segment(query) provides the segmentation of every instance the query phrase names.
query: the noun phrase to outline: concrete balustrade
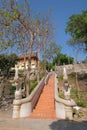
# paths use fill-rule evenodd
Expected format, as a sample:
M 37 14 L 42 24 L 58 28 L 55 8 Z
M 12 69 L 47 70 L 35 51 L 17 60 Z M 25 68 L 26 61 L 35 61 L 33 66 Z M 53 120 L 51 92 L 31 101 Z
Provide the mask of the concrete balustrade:
M 58 83 L 57 74 L 50 72 L 52 73 L 50 73 L 45 77 L 47 78 L 43 78 L 36 87 L 31 94 L 27 97 L 23 99 L 14 99 L 13 104 L 13 118 L 17 118 L 26 117 L 30 116 L 31 113 L 35 107 L 36 104 L 39 98 L 45 84 L 47 84 L 48 81 L 50 76 L 53 74 L 55 74 L 55 105 L 56 117 L 63 119 L 68 119 L 72 120 L 73 118 L 73 107 L 77 105 L 76 104 L 72 99 L 68 100 L 63 99 L 58 96 Z
M 45 77 L 47 78 L 43 78 L 35 88 L 31 94 L 27 97 L 23 99 L 14 99 L 13 104 L 13 118 L 28 117 L 30 115 L 34 108 L 37 102 L 42 91 L 45 84 L 47 84 L 48 81 L 50 76 L 51 76 L 52 73 L 50 73 Z
M 59 97 L 58 94 L 58 83 L 57 74 L 55 74 L 55 104 L 56 116 L 59 118 L 63 119 L 67 119 L 72 120 L 73 118 L 73 107 L 76 106 L 76 102 L 75 104 L 74 100 L 70 99 L 71 100 L 66 100 Z

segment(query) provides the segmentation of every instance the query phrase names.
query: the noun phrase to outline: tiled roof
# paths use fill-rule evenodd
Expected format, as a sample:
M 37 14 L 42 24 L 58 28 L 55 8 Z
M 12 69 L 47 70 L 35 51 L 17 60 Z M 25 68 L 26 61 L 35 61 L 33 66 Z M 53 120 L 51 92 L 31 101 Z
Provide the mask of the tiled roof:
M 26 59 L 30 58 L 28 57 L 32 58 L 36 58 L 38 61 L 38 57 L 37 53 L 32 53 L 31 55 L 29 54 L 23 55 L 25 54 L 20 55 L 18 58 L 18 60 L 23 60 L 25 55 Z

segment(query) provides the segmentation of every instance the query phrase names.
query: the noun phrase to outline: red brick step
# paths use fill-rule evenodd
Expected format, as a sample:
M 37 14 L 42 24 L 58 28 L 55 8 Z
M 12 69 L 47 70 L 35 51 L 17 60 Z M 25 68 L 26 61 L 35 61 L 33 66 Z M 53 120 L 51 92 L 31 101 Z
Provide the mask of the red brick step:
M 54 76 L 52 75 L 49 79 L 48 84 L 44 86 L 44 88 L 41 95 L 35 108 L 32 113 L 31 112 L 30 118 L 40 118 L 45 119 L 43 118 L 50 119 L 56 119 L 55 109 L 54 104 Z

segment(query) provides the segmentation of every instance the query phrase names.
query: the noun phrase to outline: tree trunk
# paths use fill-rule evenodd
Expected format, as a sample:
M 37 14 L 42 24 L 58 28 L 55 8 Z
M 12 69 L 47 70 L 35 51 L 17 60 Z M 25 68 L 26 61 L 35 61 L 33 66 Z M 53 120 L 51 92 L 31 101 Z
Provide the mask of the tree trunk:
M 37 74 L 38 72 L 37 77 L 37 81 L 39 84 L 40 76 L 40 59 L 39 61 L 40 57 L 40 45 L 38 45 L 38 67 L 37 72 L 38 70 Z
M 44 76 L 46 76 L 46 37 L 44 37 L 44 42 L 43 40 L 44 44 Z
M 30 70 L 31 61 L 32 49 L 32 47 L 34 39 L 34 34 L 33 36 L 32 32 L 30 32 L 31 37 L 30 40 L 30 44 L 29 48 L 30 46 L 29 50 L 30 48 L 30 53 L 28 59 L 28 68 L 26 78 L 26 96 L 29 96 L 30 86 L 30 72 L 31 68 Z

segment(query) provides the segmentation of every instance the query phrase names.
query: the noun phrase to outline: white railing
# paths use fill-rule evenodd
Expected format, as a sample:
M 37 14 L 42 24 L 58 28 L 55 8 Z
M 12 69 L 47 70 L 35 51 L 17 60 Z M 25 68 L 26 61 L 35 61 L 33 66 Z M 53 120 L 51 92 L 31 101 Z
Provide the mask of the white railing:
M 63 99 L 58 96 L 58 83 L 57 74 L 55 74 L 55 104 L 56 116 L 59 118 L 64 119 L 68 119 L 72 120 L 73 118 L 73 107 L 77 105 L 76 104 L 72 99 L 68 100 Z
M 45 83 L 46 85 L 48 81 L 50 76 L 53 74 L 51 73 L 50 73 L 45 77 L 47 78 L 43 78 L 35 88 L 31 94 L 26 98 L 17 100 L 16 98 L 13 102 L 13 118 L 27 117 L 30 116 L 31 113 L 35 107 L 36 104 L 39 98 L 44 86 L 45 86 Z

